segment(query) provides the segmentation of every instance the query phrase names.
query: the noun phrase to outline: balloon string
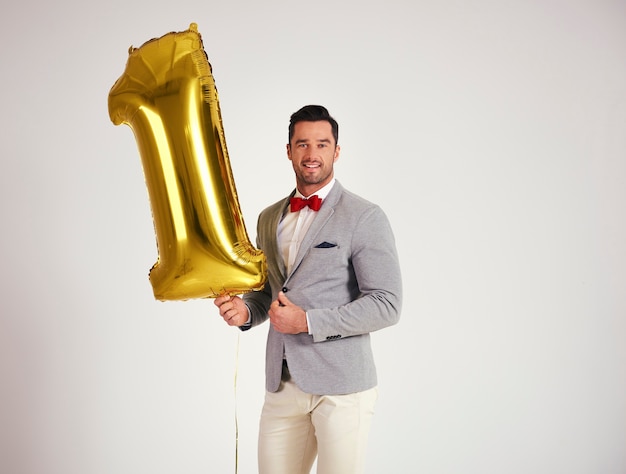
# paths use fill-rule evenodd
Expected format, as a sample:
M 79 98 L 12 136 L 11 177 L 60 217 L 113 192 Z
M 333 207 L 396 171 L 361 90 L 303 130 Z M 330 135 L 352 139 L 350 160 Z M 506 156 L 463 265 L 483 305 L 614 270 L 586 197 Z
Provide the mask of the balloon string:
M 237 401 L 237 383 L 239 356 L 240 332 L 238 330 L 237 338 L 235 356 L 234 386 L 234 406 L 235 440 L 235 474 L 239 473 L 238 472 L 239 446 L 239 430 L 238 426 Z

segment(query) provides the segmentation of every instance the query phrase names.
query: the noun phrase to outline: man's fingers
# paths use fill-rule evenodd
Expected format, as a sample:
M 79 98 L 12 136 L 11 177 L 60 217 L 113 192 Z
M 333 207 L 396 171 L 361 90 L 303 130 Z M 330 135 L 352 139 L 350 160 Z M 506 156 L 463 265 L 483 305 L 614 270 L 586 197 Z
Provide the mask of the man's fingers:
M 229 295 L 223 295 L 219 296 L 215 299 L 214 304 L 219 307 L 226 302 L 227 302 L 231 300 L 231 296 Z
M 286 306 L 286 305 L 291 303 L 289 299 L 287 297 L 284 292 L 281 291 L 278 293 L 277 300 L 280 306 Z

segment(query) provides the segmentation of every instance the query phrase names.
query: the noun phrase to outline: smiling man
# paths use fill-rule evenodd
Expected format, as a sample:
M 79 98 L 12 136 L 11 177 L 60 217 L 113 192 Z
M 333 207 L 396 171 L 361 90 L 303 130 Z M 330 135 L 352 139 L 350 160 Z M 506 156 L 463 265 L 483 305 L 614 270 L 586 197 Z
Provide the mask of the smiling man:
M 266 354 L 266 397 L 260 420 L 258 457 L 260 474 L 308 474 L 317 455 L 318 474 L 347 474 L 363 472 L 367 441 L 377 395 L 377 377 L 370 340 L 370 333 L 397 323 L 400 317 L 402 294 L 400 267 L 392 231 L 386 216 L 380 207 L 346 190 L 334 176 L 334 163 L 339 159 L 338 124 L 323 106 L 308 105 L 291 115 L 287 153 L 296 177 L 296 187 L 289 196 L 268 207 L 260 214 L 257 227 L 257 244 L 265 253 L 268 262 L 268 280 L 263 290 L 239 296 L 216 298 L 215 303 L 227 324 L 246 330 L 270 319 Z
M 306 195 L 312 194 L 333 180 L 334 172 L 333 164 L 339 159 L 340 146 L 336 144 L 336 140 L 331 123 L 327 121 L 302 121 L 294 124 L 291 131 L 292 137 L 287 145 L 287 154 L 292 163 L 296 178 L 297 190 Z

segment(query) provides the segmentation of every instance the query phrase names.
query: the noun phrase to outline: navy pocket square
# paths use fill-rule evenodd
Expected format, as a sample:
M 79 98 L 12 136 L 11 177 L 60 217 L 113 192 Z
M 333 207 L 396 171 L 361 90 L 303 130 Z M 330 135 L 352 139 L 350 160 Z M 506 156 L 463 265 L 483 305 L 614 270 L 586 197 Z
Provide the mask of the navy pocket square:
M 323 242 L 315 246 L 315 248 L 332 248 L 337 246 L 336 244 L 330 243 L 326 241 Z

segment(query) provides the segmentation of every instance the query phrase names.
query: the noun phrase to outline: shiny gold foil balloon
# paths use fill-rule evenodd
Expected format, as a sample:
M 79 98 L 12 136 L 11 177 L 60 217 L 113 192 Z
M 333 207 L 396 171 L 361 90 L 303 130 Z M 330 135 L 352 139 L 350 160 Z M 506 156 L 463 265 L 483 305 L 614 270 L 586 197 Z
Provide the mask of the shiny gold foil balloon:
M 266 279 L 266 266 L 264 254 L 250 243 L 241 213 L 227 150 L 217 92 L 209 63 L 196 24 L 191 24 L 189 30 L 170 33 L 147 42 L 137 49 L 131 47 L 124 74 L 116 81 L 108 96 L 109 114 L 114 125 L 127 124 L 133 130 L 141 158 L 153 216 L 159 258 L 150 271 L 150 279 L 156 300 L 182 300 L 240 293 L 261 289 Z

